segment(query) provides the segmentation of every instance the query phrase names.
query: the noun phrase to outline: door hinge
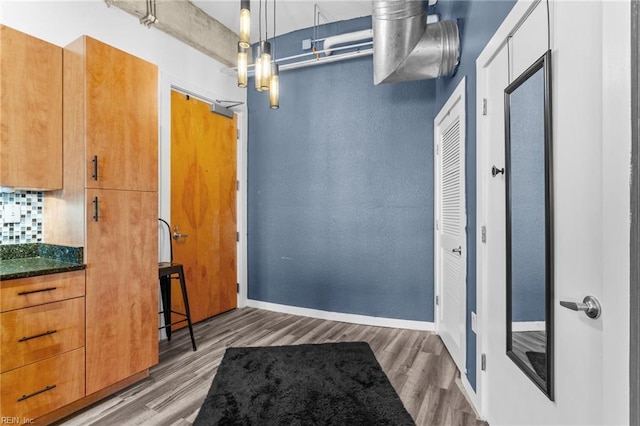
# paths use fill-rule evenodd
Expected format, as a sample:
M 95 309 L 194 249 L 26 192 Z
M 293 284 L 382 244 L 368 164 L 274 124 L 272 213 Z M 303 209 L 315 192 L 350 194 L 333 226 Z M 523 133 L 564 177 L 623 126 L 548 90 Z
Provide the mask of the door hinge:
M 435 226 L 436 230 L 439 230 L 439 220 L 436 220 L 435 222 Z
M 236 139 L 239 140 L 240 138 L 240 130 L 238 127 L 236 130 L 237 133 L 235 134 L 237 135 Z
M 239 232 L 236 232 L 236 241 L 239 242 Z
M 438 307 L 439 305 L 439 297 L 437 294 L 435 297 L 435 303 Z
M 439 155 L 440 153 L 440 146 L 438 143 L 436 146 L 436 155 Z
M 486 354 L 482 353 L 484 354 L 481 354 L 481 371 L 486 371 Z
M 237 285 L 237 293 L 240 293 L 240 287 L 238 282 Z
M 487 98 L 483 98 L 482 103 L 482 115 L 485 116 L 488 114 L 488 103 Z
M 236 183 L 236 191 L 239 191 L 239 180 L 237 180 Z
M 487 237 L 487 235 L 486 226 L 482 226 L 481 229 L 481 239 L 482 243 L 486 243 Z

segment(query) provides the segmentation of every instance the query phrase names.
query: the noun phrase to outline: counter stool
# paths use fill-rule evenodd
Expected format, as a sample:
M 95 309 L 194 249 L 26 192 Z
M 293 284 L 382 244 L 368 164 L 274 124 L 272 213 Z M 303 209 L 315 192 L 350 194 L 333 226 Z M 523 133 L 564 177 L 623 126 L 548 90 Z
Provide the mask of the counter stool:
M 164 328 L 167 335 L 168 340 L 171 340 L 171 326 L 187 321 L 192 344 L 193 351 L 197 351 L 197 348 L 193 332 L 189 305 L 185 279 L 183 265 L 178 263 L 173 263 L 173 254 L 171 232 L 170 225 L 164 220 L 159 218 L 167 227 L 169 231 L 170 249 L 170 262 L 159 262 L 159 279 L 161 296 L 163 309 L 158 313 L 163 315 L 165 325 L 158 329 Z M 179 280 L 182 297 L 184 302 L 185 312 L 179 312 L 171 309 L 171 286 L 172 280 Z M 184 318 L 171 323 L 171 313 L 184 317 Z

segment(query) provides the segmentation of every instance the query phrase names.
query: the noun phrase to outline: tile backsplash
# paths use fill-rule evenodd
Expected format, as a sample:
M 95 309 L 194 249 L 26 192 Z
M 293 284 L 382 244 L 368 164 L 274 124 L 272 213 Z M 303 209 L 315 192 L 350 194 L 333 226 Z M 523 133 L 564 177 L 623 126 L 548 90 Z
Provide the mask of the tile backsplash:
M 0 193 L 0 223 L 2 227 L 2 232 L 0 244 L 12 244 L 33 243 L 42 242 L 43 216 L 43 193 L 31 191 L 18 191 L 11 193 Z M 20 223 L 5 223 L 5 206 L 10 205 L 20 205 Z

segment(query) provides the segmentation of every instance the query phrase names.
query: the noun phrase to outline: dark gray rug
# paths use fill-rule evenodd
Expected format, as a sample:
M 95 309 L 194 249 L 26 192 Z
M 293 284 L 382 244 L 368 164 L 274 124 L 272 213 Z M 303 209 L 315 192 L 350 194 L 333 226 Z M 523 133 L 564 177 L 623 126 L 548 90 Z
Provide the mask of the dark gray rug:
M 208 394 L 193 425 L 362 425 L 415 425 L 376 359 L 368 344 L 363 342 L 270 347 L 227 348 Z

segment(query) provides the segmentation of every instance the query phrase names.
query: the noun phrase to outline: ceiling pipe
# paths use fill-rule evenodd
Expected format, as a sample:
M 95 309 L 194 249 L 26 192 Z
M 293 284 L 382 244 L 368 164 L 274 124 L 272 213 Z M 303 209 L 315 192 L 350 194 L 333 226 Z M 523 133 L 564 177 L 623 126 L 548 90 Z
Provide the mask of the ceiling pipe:
M 323 48 L 326 56 L 331 55 L 334 46 L 365 40 L 369 40 L 373 38 L 373 29 L 366 29 L 358 31 L 341 34 L 333 36 L 329 36 L 323 39 Z M 426 21 L 427 24 L 435 23 L 439 21 L 439 15 L 428 15 Z
M 457 23 L 450 21 L 443 21 L 427 24 L 426 13 L 422 1 L 392 0 L 372 0 L 374 45 L 373 65 L 374 69 L 374 84 L 389 83 L 435 78 L 452 74 L 459 62 L 459 35 Z
M 332 48 L 335 46 L 358 41 L 372 39 L 373 37 L 373 30 L 371 29 L 364 30 L 353 32 L 328 37 L 324 39 L 323 46 L 326 55 L 328 56 L 332 54 Z

